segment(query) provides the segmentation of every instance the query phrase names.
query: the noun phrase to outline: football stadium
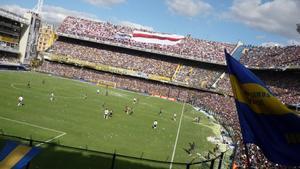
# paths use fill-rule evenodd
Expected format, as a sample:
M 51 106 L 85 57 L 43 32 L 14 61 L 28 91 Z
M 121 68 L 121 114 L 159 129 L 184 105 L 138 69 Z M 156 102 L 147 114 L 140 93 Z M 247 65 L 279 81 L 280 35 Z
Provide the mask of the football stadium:
M 197 38 L 153 31 L 105 22 L 78 16 L 67 16 L 56 26 L 44 23 L 39 10 L 28 11 L 23 16 L 0 7 L 0 164 L 0 168 L 53 169 L 91 169 L 95 168 L 116 169 L 142 169 L 255 168 L 286 168 L 299 166 L 299 141 L 300 123 L 298 110 L 300 106 L 300 46 L 295 45 L 268 47 L 264 46 L 246 45 L 241 41 L 233 43 L 206 40 Z M 278 125 L 280 129 L 293 128 L 286 136 L 288 144 L 281 143 L 281 138 L 277 137 L 273 124 Z M 262 112 L 251 117 L 256 122 L 249 122 L 248 116 L 239 115 L 243 112 L 248 112 L 240 102 L 247 102 L 252 112 Z M 293 159 L 288 156 L 293 149 Z M 277 124 L 287 122 L 287 126 Z M 260 141 L 259 136 L 267 137 Z M 267 133 L 273 129 L 275 134 Z M 270 103 L 263 99 L 272 99 Z M 285 154 L 281 157 L 282 148 Z

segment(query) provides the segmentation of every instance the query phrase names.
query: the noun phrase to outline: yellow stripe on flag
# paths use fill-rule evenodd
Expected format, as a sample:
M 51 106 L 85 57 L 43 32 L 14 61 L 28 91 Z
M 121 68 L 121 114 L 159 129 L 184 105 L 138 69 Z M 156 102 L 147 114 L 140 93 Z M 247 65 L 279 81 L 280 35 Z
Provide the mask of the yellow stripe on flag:
M 20 145 L 16 147 L 5 159 L 0 162 L 0 169 L 10 169 L 18 163 L 31 149 L 31 147 Z
M 283 104 L 266 89 L 260 85 L 255 83 L 246 83 L 242 84 L 238 81 L 234 75 L 230 75 L 231 83 L 232 83 L 232 87 L 235 99 L 240 102 L 243 103 L 247 104 L 255 113 L 262 114 L 284 115 L 285 114 L 293 113 L 298 114 L 289 109 Z

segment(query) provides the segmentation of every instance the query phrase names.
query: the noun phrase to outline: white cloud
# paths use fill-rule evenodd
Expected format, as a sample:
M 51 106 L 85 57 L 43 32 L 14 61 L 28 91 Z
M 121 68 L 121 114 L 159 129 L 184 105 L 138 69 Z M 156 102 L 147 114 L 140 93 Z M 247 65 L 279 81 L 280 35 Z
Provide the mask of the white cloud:
M 300 22 L 300 0 L 275 0 L 264 2 L 261 0 L 234 0 L 231 8 L 229 13 L 226 15 L 231 17 L 230 18 L 243 23 L 253 28 L 256 28 L 264 31 L 273 33 L 290 38 L 300 37 L 296 30 L 296 24 Z
M 289 40 L 288 40 L 287 44 L 290 45 L 295 45 L 300 46 L 300 40 L 291 39 Z
M 154 28 L 149 26 L 146 26 L 139 24 L 128 21 L 119 21 L 118 24 L 125 26 L 131 27 L 139 29 L 149 30 L 150 31 L 154 31 Z
M 95 15 L 83 12 L 81 12 L 73 10 L 69 10 L 61 7 L 56 6 L 52 6 L 46 5 L 43 7 L 42 16 L 47 21 L 53 23 L 58 22 L 58 23 L 62 22 L 65 17 L 68 16 L 77 16 L 83 18 L 90 18 L 95 19 L 97 18 Z
M 265 35 L 258 35 L 254 37 L 257 39 L 260 40 L 262 39 L 265 39 Z
M 293 45 L 300 46 L 300 40 L 290 39 L 287 41 L 282 43 L 272 42 L 265 42 L 260 45 L 263 46 L 268 47 L 277 46 L 283 46 L 281 47 L 285 46 L 289 46 Z
M 22 16 L 28 11 L 31 9 L 24 8 L 17 5 L 0 5 L 0 7 L 11 12 L 18 14 Z
M 190 17 L 193 17 L 201 14 L 206 15 L 210 13 L 212 9 L 212 6 L 208 3 L 204 2 L 201 0 L 166 0 L 167 5 L 169 10 L 179 15 Z
M 94 15 L 87 13 L 71 10 L 56 6 L 45 5 L 42 10 L 42 20 L 48 23 L 55 24 L 57 25 L 61 23 L 65 17 L 69 16 L 73 16 L 82 18 L 86 18 L 90 20 L 101 21 Z M 20 6 L 16 5 L 0 5 L 0 7 L 23 16 L 26 12 L 30 10 L 31 9 L 24 8 Z M 117 24 L 132 27 L 139 29 L 143 29 L 148 30 L 153 32 L 154 28 L 149 26 L 146 26 L 128 21 L 117 21 Z
M 87 2 L 93 5 L 99 6 L 102 7 L 106 7 L 116 5 L 124 2 L 127 0 L 84 0 Z
M 265 42 L 261 44 L 261 46 L 268 47 L 281 46 L 285 46 L 283 44 L 275 42 Z
M 57 24 L 61 23 L 66 16 L 78 16 L 82 18 L 91 18 L 96 20 L 97 17 L 94 15 L 86 13 L 73 10 L 66 9 L 61 7 L 48 5 L 43 6 L 43 7 L 41 15 L 42 15 L 42 20 L 48 22 L 48 23 Z M 17 5 L 1 5 L 0 7 L 23 16 L 24 14 L 25 13 L 31 9 L 24 8 Z

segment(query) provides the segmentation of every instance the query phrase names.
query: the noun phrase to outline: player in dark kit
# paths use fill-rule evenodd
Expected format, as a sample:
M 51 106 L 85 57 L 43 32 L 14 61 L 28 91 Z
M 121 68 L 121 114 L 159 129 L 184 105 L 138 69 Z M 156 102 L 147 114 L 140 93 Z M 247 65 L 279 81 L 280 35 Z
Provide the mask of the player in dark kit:
M 162 108 L 160 108 L 159 115 L 162 115 Z
M 127 106 L 125 106 L 124 111 L 126 114 L 129 114 L 129 107 Z
M 29 88 L 31 88 L 31 83 L 32 82 L 28 81 L 27 86 Z
M 108 117 L 109 115 L 109 118 L 112 118 L 113 112 L 113 110 L 110 110 L 109 113 Z

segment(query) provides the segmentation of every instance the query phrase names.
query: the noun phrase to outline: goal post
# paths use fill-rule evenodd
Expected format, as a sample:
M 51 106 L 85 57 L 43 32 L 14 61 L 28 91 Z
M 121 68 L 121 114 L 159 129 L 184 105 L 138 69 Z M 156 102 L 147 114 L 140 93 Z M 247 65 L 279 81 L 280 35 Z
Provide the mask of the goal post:
M 98 80 L 97 83 L 98 86 L 106 87 L 107 86 L 112 88 L 116 88 L 116 83 L 114 82 L 103 80 Z

